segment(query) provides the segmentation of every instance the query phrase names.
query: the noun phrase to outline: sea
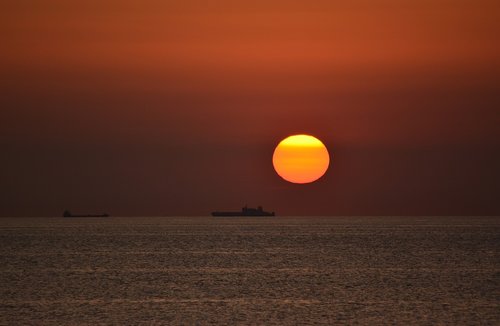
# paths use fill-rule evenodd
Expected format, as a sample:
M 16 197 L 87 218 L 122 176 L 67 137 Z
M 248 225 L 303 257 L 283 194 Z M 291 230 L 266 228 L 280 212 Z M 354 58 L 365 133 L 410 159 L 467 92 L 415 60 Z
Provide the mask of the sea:
M 372 325 L 424 325 L 435 324 L 458 325 L 500 325 L 500 217 L 235 217 L 202 217 L 21 218 L 0 218 L 0 325 L 289 325 L 338 325 L 349 324 Z

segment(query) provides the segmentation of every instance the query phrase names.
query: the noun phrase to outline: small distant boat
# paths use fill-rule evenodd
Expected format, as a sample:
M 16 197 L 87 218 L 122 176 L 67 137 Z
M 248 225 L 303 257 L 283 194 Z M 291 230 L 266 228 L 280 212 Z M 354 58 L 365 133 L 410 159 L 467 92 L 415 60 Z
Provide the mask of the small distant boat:
M 100 214 L 72 214 L 69 210 L 67 210 L 63 212 L 63 217 L 109 217 L 110 215 L 106 213 Z
M 235 216 L 252 217 L 271 216 L 275 216 L 275 212 L 270 212 L 264 211 L 262 207 L 260 206 L 256 208 L 250 208 L 246 206 L 244 207 L 243 207 L 241 211 L 215 211 L 211 213 L 212 216 L 221 217 L 230 217 Z

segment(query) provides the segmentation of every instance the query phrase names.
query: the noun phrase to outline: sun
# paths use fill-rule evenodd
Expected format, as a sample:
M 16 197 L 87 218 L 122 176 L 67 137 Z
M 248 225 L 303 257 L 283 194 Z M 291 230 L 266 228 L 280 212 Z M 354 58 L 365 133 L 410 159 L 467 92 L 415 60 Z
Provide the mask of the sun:
M 273 165 L 278 175 L 287 181 L 294 183 L 302 184 L 314 182 L 323 176 L 329 167 L 330 160 L 330 156 L 326 147 L 320 140 L 312 136 L 303 134 L 288 136 L 277 145 L 273 155 Z

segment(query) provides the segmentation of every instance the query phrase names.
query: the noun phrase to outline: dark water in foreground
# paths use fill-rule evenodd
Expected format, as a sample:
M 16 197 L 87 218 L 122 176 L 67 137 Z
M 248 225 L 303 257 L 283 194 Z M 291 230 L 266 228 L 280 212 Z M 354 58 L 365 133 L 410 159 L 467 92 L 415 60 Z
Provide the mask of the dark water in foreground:
M 380 323 L 417 324 L 439 323 L 454 324 L 500 324 L 500 218 L 459 217 L 405 218 L 401 217 L 301 218 L 112 218 L 106 219 L 0 218 L 0 324 L 135 324 L 139 323 L 156 324 L 290 324 Z

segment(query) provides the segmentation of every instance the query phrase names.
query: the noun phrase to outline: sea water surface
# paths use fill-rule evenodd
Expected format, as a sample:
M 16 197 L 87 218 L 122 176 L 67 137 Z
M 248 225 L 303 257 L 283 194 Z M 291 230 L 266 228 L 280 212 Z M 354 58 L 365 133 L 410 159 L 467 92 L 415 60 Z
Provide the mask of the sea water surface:
M 108 218 L 0 218 L 0 325 L 41 324 L 266 324 L 436 324 L 500 324 L 500 217 L 293 217 L 247 218 L 180 217 L 143 217 L 127 218 L 112 217 Z

